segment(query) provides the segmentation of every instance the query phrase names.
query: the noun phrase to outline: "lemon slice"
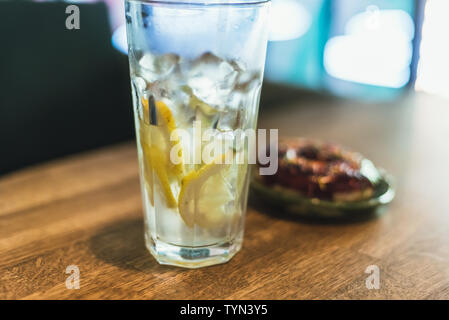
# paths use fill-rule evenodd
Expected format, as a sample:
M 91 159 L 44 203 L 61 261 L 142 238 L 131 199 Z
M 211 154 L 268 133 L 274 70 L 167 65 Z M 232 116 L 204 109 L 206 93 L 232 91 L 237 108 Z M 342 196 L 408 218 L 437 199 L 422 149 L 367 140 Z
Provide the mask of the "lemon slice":
M 144 154 L 146 168 L 145 169 L 145 178 L 147 179 L 148 185 L 150 185 L 149 191 L 150 201 L 154 206 L 153 193 L 154 195 L 153 187 L 155 182 L 154 178 L 152 174 L 153 170 L 157 178 L 166 201 L 167 207 L 174 208 L 178 205 L 176 199 L 173 194 L 171 187 L 167 169 L 167 159 L 165 153 L 155 146 L 142 145 L 142 147 Z
M 153 183 L 153 172 L 152 167 L 150 163 L 150 157 L 151 159 L 149 147 L 151 144 L 151 135 L 149 132 L 150 127 L 140 123 L 140 144 L 142 148 L 143 154 L 143 165 L 144 177 L 148 194 L 149 200 L 154 207 Z
M 170 159 L 170 153 L 173 148 L 177 148 L 179 160 L 181 159 L 180 163 L 175 164 L 170 161 L 168 163 L 168 167 L 176 177 L 180 180 L 183 176 L 185 172 L 184 166 L 182 160 L 183 153 L 182 151 L 180 139 L 175 130 L 177 128 L 175 119 L 169 107 L 163 101 L 157 101 L 155 104 L 157 119 L 157 126 L 151 126 L 155 129 L 151 131 L 152 139 L 152 145 L 156 146 L 167 153 L 168 159 Z M 147 115 L 149 112 L 149 100 L 142 97 L 142 104 Z
M 156 103 L 156 111 L 158 114 L 158 122 L 159 126 L 145 124 L 143 120 L 140 123 L 140 144 L 143 152 L 144 168 L 144 177 L 146 181 L 148 194 L 151 204 L 154 205 L 154 183 L 158 184 L 166 200 L 167 207 L 174 208 L 178 205 L 171 188 L 171 183 L 174 179 L 180 181 L 183 175 L 183 164 L 176 165 L 171 162 L 169 157 L 171 146 L 176 145 L 180 141 L 170 141 L 170 135 L 175 127 L 174 119 L 169 108 L 164 103 Z M 146 112 L 148 113 L 149 105 L 148 100 L 141 99 Z
M 227 206 L 234 198 L 224 177 L 225 177 L 231 165 L 225 164 L 226 154 L 223 154 L 215 159 L 212 163 L 203 165 L 199 170 L 192 171 L 183 178 L 181 182 L 181 189 L 178 199 L 178 207 L 180 215 L 187 226 L 192 227 L 196 224 L 201 227 L 206 228 L 218 226 L 225 222 L 228 218 L 227 211 Z

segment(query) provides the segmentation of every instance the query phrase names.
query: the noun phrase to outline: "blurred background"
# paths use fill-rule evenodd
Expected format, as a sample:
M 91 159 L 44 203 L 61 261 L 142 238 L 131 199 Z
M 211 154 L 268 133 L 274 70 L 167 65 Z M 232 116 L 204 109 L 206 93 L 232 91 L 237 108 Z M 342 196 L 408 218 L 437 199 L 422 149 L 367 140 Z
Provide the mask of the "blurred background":
M 119 0 L 87 1 L 16 1 L 0 1 L 0 139 L 3 152 L 0 161 L 0 175 L 37 163 L 66 155 L 131 139 L 134 135 L 124 16 L 124 2 Z M 445 16 L 449 10 L 449 0 L 272 0 L 269 43 L 265 72 L 265 81 L 261 103 L 261 115 L 289 100 L 305 97 L 310 100 L 333 97 L 375 106 L 384 105 L 392 106 L 412 92 L 418 91 L 449 98 L 449 82 L 444 78 L 449 71 L 449 42 L 445 40 L 444 32 L 449 30 L 449 20 Z M 77 30 L 66 30 L 65 25 L 67 3 L 78 4 L 81 12 L 81 28 Z

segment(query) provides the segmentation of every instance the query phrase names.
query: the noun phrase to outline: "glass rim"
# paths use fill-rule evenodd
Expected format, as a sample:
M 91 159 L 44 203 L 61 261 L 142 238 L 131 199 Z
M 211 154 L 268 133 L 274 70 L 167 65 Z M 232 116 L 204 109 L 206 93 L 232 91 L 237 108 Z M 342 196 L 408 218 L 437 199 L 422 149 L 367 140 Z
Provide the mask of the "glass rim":
M 139 2 L 151 4 L 175 5 L 199 6 L 228 6 L 226 5 L 233 6 L 250 6 L 262 4 L 267 3 L 272 1 L 270 0 L 125 0 L 128 2 Z

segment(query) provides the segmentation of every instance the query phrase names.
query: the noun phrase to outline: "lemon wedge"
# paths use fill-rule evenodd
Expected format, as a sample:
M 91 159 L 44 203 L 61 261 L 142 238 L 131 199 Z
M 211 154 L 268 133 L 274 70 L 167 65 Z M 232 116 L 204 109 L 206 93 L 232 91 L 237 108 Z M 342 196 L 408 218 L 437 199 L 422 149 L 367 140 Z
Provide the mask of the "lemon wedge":
M 150 127 L 142 123 L 140 125 L 140 144 L 142 148 L 143 154 L 143 165 L 144 177 L 148 194 L 149 200 L 154 207 L 153 183 L 153 171 L 150 162 L 150 152 L 149 147 L 151 144 L 151 135 L 149 131 Z
M 163 101 L 156 101 L 155 106 L 157 118 L 157 126 L 153 125 L 149 125 L 152 127 L 151 134 L 151 142 L 153 146 L 157 146 L 160 150 L 164 150 L 167 155 L 167 159 L 170 160 L 170 153 L 173 148 L 176 148 L 178 152 L 178 156 L 181 161 L 175 165 L 172 161 L 167 161 L 168 168 L 171 172 L 171 174 L 181 180 L 184 175 L 185 171 L 182 159 L 183 155 L 180 138 L 176 133 L 176 121 L 169 107 Z M 142 105 L 143 105 L 145 114 L 149 114 L 149 100 L 145 98 L 142 98 Z
M 144 176 L 147 183 L 148 195 L 153 206 L 154 204 L 154 185 L 158 184 L 169 208 L 177 208 L 177 200 L 173 193 L 171 186 L 172 182 L 181 180 L 184 175 L 184 168 L 183 163 L 175 164 L 170 160 L 170 150 L 181 142 L 174 132 L 176 128 L 175 120 L 171 111 L 164 102 L 159 101 L 155 103 L 155 108 L 157 116 L 157 125 L 147 124 L 143 121 L 140 122 L 140 144 L 143 152 L 144 160 Z M 144 109 L 145 115 L 149 115 L 149 100 L 142 98 L 142 104 Z M 182 149 L 178 148 L 180 157 L 182 157 Z M 173 132 L 174 140 L 169 140 Z
M 233 194 L 232 194 L 225 178 L 230 165 L 224 163 L 226 158 L 224 154 L 215 159 L 212 163 L 203 165 L 199 170 L 192 171 L 183 178 L 181 182 L 181 189 L 178 199 L 178 206 L 179 212 L 183 220 L 188 227 L 192 227 L 196 224 L 201 227 L 208 228 L 218 226 L 227 221 L 228 216 L 227 211 L 227 207 L 230 202 L 234 200 Z
M 150 191 L 151 201 L 154 206 L 153 193 L 154 193 L 153 189 L 154 183 L 159 183 L 163 194 L 166 201 L 167 207 L 174 208 L 178 205 L 175 197 L 173 194 L 170 183 L 170 180 L 167 169 L 167 159 L 165 154 L 160 149 L 155 146 L 148 146 L 146 145 L 142 147 L 144 153 L 145 161 L 148 166 L 145 171 L 146 171 L 145 177 L 149 185 L 151 185 Z M 153 169 L 158 181 L 154 181 L 152 173 Z

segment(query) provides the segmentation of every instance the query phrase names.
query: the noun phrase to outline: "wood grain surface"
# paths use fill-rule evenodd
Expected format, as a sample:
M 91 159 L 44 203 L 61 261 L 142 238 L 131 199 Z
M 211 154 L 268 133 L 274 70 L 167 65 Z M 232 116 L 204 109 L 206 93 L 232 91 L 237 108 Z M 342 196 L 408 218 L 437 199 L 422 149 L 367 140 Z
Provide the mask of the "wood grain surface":
M 397 189 L 396 199 L 381 217 L 368 221 L 339 224 L 321 224 L 286 218 L 264 210 L 248 208 L 243 249 L 227 264 L 192 270 L 159 265 L 144 248 L 142 211 L 137 171 L 136 147 L 133 142 L 55 161 L 23 170 L 0 178 L 0 299 L 297 299 L 440 299 L 449 298 L 449 144 L 449 102 L 421 94 L 404 98 L 400 102 L 374 105 L 329 98 L 302 97 L 284 106 L 263 107 L 261 111 L 260 127 L 279 128 L 281 134 L 320 138 L 343 144 L 361 152 L 395 176 Z M 367 290 L 365 269 L 372 264 L 380 268 L 380 289 Z M 80 290 L 70 290 L 65 287 L 68 265 L 77 265 L 80 270 Z

